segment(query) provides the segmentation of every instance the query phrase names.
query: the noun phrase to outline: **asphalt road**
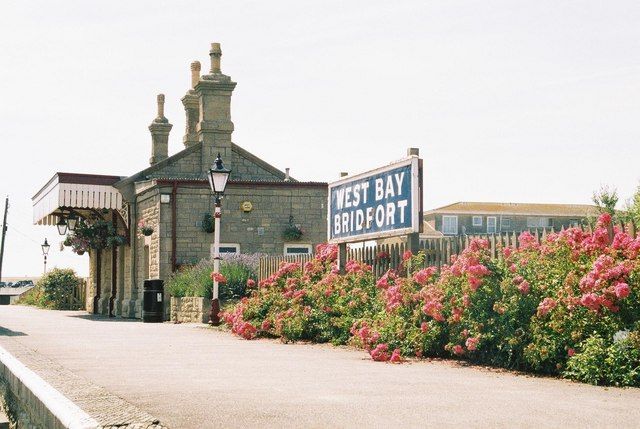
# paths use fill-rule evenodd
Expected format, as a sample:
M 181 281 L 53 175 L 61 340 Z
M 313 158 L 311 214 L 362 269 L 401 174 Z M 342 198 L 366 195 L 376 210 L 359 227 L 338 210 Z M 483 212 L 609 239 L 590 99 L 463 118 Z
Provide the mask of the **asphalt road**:
M 508 372 L 463 366 L 449 361 L 423 361 L 397 365 L 372 362 L 363 351 L 320 345 L 288 345 L 269 340 L 245 341 L 225 332 L 196 325 L 154 324 L 91 317 L 79 312 L 54 312 L 18 306 L 1 306 L 0 314 L 0 345 L 16 342 L 41 354 L 77 374 L 121 397 L 173 428 L 246 427 L 582 427 L 640 427 L 640 389 L 602 388 L 549 378 L 532 377 Z

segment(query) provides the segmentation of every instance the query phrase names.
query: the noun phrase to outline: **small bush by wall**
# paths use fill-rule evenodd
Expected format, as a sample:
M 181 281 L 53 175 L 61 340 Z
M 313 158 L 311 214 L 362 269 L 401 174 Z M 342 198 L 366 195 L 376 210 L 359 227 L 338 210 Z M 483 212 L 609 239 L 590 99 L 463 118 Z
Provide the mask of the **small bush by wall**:
M 224 284 L 219 286 L 219 297 L 223 302 L 242 298 L 246 293 L 246 284 L 249 279 L 256 280 L 260 254 L 240 254 L 238 255 L 223 255 L 220 265 L 220 272 L 228 281 Z M 167 281 L 166 289 L 173 297 L 203 297 L 211 300 L 213 283 L 211 277 L 214 264 L 212 259 L 206 259 L 191 267 L 187 267 L 173 274 Z

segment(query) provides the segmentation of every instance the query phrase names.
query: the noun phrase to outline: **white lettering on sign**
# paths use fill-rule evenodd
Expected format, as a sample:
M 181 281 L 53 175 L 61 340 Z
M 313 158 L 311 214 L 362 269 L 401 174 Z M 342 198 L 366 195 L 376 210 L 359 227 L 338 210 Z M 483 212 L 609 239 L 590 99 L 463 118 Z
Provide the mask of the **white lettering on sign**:
M 376 225 L 379 229 L 380 228 L 384 225 L 385 211 L 384 207 L 383 205 L 379 205 L 376 207 L 375 216 Z
M 396 182 L 398 191 L 397 195 L 399 196 L 402 195 L 402 184 L 404 179 L 405 173 L 403 172 L 399 173 L 397 173 L 394 175 Z
M 395 212 L 396 208 L 394 203 L 387 203 L 386 221 L 387 225 L 395 225 Z
M 361 185 L 357 184 L 353 186 L 354 199 L 353 202 L 353 207 L 357 207 L 359 205 L 360 201 L 360 186 Z
M 343 188 L 336 190 L 336 203 L 337 209 L 343 209 L 344 205 L 344 197 L 345 189 Z
M 363 229 L 365 225 L 364 224 L 364 212 L 360 209 L 359 208 L 356 212 L 356 231 L 359 231 Z
M 373 207 L 368 207 L 366 211 L 366 224 L 365 229 L 370 229 L 373 221 Z
M 403 223 L 404 223 L 405 219 L 405 210 L 407 206 L 408 202 L 407 200 L 401 200 L 399 201 L 398 202 L 398 208 L 401 209 L 400 212 L 400 222 Z
M 379 178 L 375 180 L 375 197 L 376 201 L 378 201 L 384 198 L 384 191 L 383 186 L 384 188 L 384 183 L 382 178 Z
M 363 198 L 363 204 L 367 204 L 367 199 L 368 199 L 367 195 L 369 186 L 369 182 L 363 182 L 361 185 L 362 192 Z

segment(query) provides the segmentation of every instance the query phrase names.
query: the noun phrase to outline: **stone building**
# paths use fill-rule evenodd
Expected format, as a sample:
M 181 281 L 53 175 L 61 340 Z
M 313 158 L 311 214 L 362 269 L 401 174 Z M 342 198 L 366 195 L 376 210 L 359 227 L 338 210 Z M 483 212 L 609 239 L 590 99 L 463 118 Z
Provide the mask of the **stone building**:
M 71 216 L 77 216 L 93 221 L 97 219 L 108 222 L 122 235 L 127 237 L 125 243 L 100 250 L 89 250 L 90 288 L 87 294 L 87 307 L 96 313 L 141 318 L 142 288 L 143 280 L 150 278 L 165 279 L 182 265 L 194 263 L 212 255 L 213 234 L 205 231 L 205 215 L 213 213 L 214 200 L 205 174 L 218 154 L 232 171 L 222 204 L 221 235 L 221 252 L 281 254 L 311 252 L 315 245 L 326 240 L 327 183 L 298 181 L 264 161 L 232 142 L 233 124 L 230 111 L 231 99 L 236 82 L 220 71 L 220 44 L 212 43 L 210 53 L 211 68 L 208 74 L 201 75 L 199 61 L 191 64 L 192 86 L 182 98 L 187 120 L 183 139 L 184 149 L 173 155 L 168 155 L 168 140 L 172 126 L 164 115 L 164 95 L 157 96 L 158 114 L 149 126 L 152 143 L 148 167 L 128 177 L 58 173 L 33 197 L 34 224 L 55 225 Z M 284 229 L 292 225 L 299 227 L 304 234 L 298 240 L 288 241 L 283 237 Z M 138 226 L 141 221 L 154 230 L 148 238 L 140 234 Z
M 516 203 L 480 202 L 459 202 L 424 212 L 425 232 L 427 224 L 432 235 L 450 235 L 481 234 L 507 232 L 514 232 L 518 233 L 526 230 L 543 229 L 559 229 L 583 224 L 590 218 L 597 216 L 598 212 L 597 207 L 590 205 L 561 204 Z

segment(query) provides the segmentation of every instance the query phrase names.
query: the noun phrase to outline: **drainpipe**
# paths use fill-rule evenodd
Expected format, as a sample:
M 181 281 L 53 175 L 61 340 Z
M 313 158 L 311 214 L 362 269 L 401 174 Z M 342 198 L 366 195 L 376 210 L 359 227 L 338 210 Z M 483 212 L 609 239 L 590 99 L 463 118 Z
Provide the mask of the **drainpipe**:
M 176 257 L 177 235 L 177 195 L 178 183 L 175 179 L 172 184 L 171 205 L 171 214 L 172 241 L 171 262 L 171 266 L 172 272 L 176 272 Z

